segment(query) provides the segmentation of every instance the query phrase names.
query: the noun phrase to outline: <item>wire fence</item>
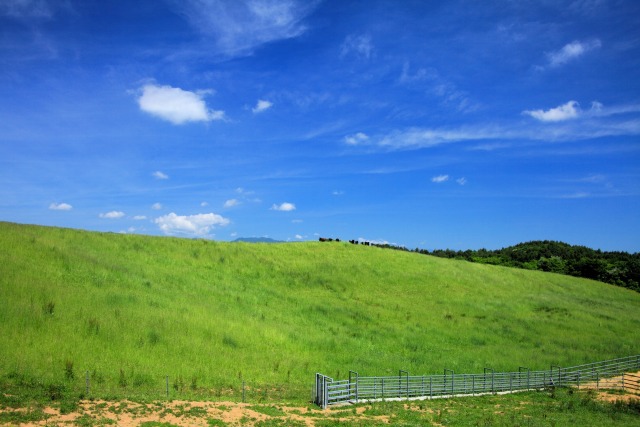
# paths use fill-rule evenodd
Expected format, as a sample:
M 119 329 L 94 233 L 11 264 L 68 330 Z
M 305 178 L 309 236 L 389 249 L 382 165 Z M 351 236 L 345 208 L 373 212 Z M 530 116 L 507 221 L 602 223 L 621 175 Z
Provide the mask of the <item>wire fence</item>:
M 640 370 L 640 355 L 626 357 L 565 368 L 552 365 L 549 370 L 533 371 L 525 367 L 519 367 L 518 371 L 510 372 L 495 372 L 489 368 L 485 368 L 483 373 L 473 374 L 456 374 L 453 370 L 445 369 L 443 375 L 413 376 L 403 370 L 399 370 L 398 375 L 380 377 L 360 376 L 356 371 L 349 371 L 349 378 L 344 380 L 336 380 L 320 373 L 316 373 L 313 399 L 314 403 L 323 408 L 340 403 L 356 403 L 365 401 L 445 398 L 457 396 L 472 396 L 542 389 L 547 387 L 584 386 L 594 386 L 599 389 L 601 384 L 609 384 L 608 388 L 620 388 L 631 391 L 638 391 L 638 376 L 634 373 Z M 622 381 L 616 381 L 614 387 L 605 381 L 622 375 Z
M 73 399 L 83 399 L 112 401 L 121 400 L 141 401 L 170 400 L 224 401 L 254 403 L 263 403 L 289 401 L 300 402 L 309 402 L 309 388 L 296 382 L 268 383 L 239 378 L 222 382 L 212 381 L 194 377 L 188 380 L 179 375 L 140 376 L 129 373 L 116 377 L 107 377 L 93 371 L 74 371 L 68 370 L 65 375 L 35 377 L 17 372 L 11 372 L 4 375 L 0 374 L 0 396 L 27 395 L 54 401 Z

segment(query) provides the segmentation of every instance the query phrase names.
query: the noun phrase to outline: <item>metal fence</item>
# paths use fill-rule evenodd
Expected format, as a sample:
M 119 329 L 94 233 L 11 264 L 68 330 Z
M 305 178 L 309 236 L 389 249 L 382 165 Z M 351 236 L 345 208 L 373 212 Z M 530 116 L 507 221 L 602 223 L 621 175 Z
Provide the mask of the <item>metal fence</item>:
M 532 371 L 524 366 L 513 372 L 495 372 L 489 368 L 485 368 L 482 374 L 457 374 L 451 370 L 445 369 L 442 375 L 414 376 L 401 369 L 397 376 L 373 377 L 360 376 L 356 371 L 349 371 L 349 378 L 344 380 L 336 380 L 320 373 L 315 374 L 314 403 L 323 408 L 331 405 L 343 403 L 355 403 L 374 400 L 426 399 L 514 392 L 564 386 L 583 386 L 594 383 L 597 389 L 602 380 L 626 374 L 627 388 L 638 387 L 638 377 L 627 373 L 640 371 L 640 355 L 627 357 L 565 368 L 552 365 L 548 371 Z M 625 387 L 623 375 L 622 386 Z

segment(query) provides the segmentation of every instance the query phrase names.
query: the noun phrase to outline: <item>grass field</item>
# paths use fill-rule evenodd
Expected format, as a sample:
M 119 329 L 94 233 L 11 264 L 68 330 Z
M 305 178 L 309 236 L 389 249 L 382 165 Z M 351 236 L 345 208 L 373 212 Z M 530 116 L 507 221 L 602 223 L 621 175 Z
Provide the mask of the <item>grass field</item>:
M 90 232 L 67 229 L 0 223 L 0 380 L 4 388 L 37 389 L 39 393 L 84 393 L 88 371 L 92 398 L 146 397 L 153 399 L 165 396 L 167 375 L 171 398 L 240 400 L 243 380 L 248 399 L 308 402 L 315 371 L 343 379 L 351 368 L 363 375 L 390 375 L 403 369 L 415 374 L 441 373 L 444 368 L 471 373 L 490 367 L 497 371 L 517 370 L 520 365 L 537 371 L 553 365 L 568 366 L 640 353 L 640 294 L 618 287 L 566 276 L 448 260 L 423 255 L 340 243 L 311 242 L 278 244 L 237 243 Z

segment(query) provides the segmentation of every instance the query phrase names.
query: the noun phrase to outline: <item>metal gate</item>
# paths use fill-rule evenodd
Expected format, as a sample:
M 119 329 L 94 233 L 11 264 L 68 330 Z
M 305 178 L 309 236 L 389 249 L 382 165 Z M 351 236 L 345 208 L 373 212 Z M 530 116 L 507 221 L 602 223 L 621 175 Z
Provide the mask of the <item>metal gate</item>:
M 552 387 L 569 386 L 580 386 L 589 382 L 599 384 L 601 380 L 622 375 L 622 387 L 629 389 L 637 388 L 637 377 L 627 373 L 640 371 L 640 355 L 622 358 L 565 368 L 553 365 L 549 370 L 539 371 L 532 371 L 525 367 L 519 367 L 518 371 L 510 372 L 495 372 L 489 368 L 485 368 L 483 374 L 456 374 L 451 370 L 445 369 L 442 375 L 412 376 L 406 371 L 400 369 L 397 376 L 371 377 L 363 377 L 354 371 L 349 371 L 349 378 L 344 380 L 336 380 L 320 373 L 316 374 L 314 393 L 314 403 L 324 409 L 328 406 L 341 403 L 378 400 L 427 399 L 502 393 L 508 393 Z

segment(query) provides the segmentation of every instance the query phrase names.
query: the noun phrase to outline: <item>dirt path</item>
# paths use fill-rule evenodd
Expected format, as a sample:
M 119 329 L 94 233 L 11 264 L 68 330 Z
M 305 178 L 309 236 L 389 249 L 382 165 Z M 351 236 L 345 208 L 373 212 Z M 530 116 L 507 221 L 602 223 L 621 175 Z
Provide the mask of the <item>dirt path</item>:
M 317 420 L 326 420 L 327 412 L 309 407 L 296 407 L 277 405 L 257 405 L 233 402 L 194 402 L 182 401 L 143 403 L 127 401 L 114 402 L 98 401 L 82 401 L 75 412 L 68 414 L 61 414 L 59 409 L 45 408 L 45 418 L 38 421 L 20 423 L 21 426 L 107 425 L 113 425 L 121 427 L 138 426 L 148 423 L 153 425 L 206 427 L 211 426 L 251 426 L 264 422 L 272 422 L 276 425 L 284 425 L 314 427 Z M 361 414 L 366 408 L 357 408 L 356 410 L 348 409 L 334 414 L 330 419 L 345 422 L 357 418 L 359 422 L 365 420 L 389 423 L 389 416 L 368 416 Z
M 11 412 L 22 416 L 16 416 L 15 421 L 9 421 L 9 425 L 32 426 L 70 426 L 74 425 L 89 426 L 153 426 L 157 427 L 190 426 L 198 427 L 221 426 L 252 426 L 261 424 L 306 427 L 313 427 L 329 420 L 347 423 L 356 422 L 361 423 L 369 421 L 373 424 L 390 424 L 390 417 L 386 415 L 367 415 L 365 406 L 337 408 L 330 411 L 324 411 L 312 406 L 299 407 L 273 404 L 255 404 L 231 402 L 163 401 L 140 403 L 125 400 L 116 402 L 94 400 L 92 401 L 81 401 L 73 412 L 68 414 L 61 414 L 60 409 L 48 407 L 43 410 L 44 414 L 38 409 L 13 409 L 8 408 L 0 409 L 0 416 L 7 415 Z M 622 381 L 622 376 L 580 385 L 580 389 L 598 389 L 597 399 L 607 401 L 640 399 L 640 395 L 619 392 Z M 7 423 L 7 418 L 3 417 L 0 424 Z M 33 411 L 35 416 L 29 417 L 29 411 Z
M 597 399 L 602 401 L 613 402 L 617 400 L 626 401 L 637 399 L 640 399 L 640 395 L 638 394 L 627 392 L 622 392 L 623 375 L 620 376 L 601 379 L 600 381 L 581 384 L 580 389 L 598 390 Z M 640 371 L 629 374 L 637 378 L 640 377 Z

